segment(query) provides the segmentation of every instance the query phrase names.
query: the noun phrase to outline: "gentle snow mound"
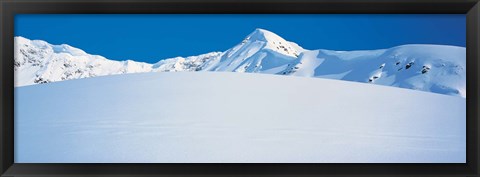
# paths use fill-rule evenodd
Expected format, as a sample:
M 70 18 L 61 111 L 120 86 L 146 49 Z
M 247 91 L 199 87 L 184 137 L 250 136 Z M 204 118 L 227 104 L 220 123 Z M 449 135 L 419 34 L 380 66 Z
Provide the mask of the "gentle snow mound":
M 198 72 L 182 72 L 178 73 L 141 73 L 99 77 L 15 88 L 15 163 L 219 163 L 224 162 L 243 163 L 466 163 L 466 103 L 464 98 L 368 84 L 325 79 L 257 74 Z

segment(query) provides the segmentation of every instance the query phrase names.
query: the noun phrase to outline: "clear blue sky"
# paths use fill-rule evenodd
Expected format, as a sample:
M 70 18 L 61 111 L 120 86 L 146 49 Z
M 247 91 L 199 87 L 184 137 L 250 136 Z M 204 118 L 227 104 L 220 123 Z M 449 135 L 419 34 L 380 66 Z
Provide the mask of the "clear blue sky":
M 102 55 L 109 59 L 120 60 L 132 59 L 138 61 L 154 63 L 161 59 L 172 57 L 196 55 L 213 51 L 224 51 L 241 42 L 243 38 L 256 28 L 261 28 L 269 30 L 281 36 L 287 40 L 294 42 L 307 49 L 357 50 L 362 49 L 374 49 L 387 48 L 404 44 L 441 44 L 461 46 L 466 46 L 466 20 L 465 15 L 392 15 L 365 14 L 361 15 L 326 15 L 318 14 L 296 15 L 177 15 L 170 14 L 156 15 L 47 15 L 23 14 L 15 16 L 15 36 L 21 36 L 31 39 L 41 39 L 53 44 L 67 44 L 82 49 L 88 53 Z

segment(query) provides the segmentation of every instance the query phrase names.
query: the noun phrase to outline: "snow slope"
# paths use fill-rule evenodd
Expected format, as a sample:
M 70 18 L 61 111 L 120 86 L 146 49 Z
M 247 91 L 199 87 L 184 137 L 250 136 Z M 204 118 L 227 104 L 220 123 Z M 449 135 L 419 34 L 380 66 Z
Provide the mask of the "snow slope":
M 223 72 L 178 72 L 174 73 L 140 73 L 99 77 L 36 85 L 15 88 L 15 163 L 94 163 L 98 162 L 119 163 L 239 162 L 278 163 L 357 163 L 405 163 L 409 162 L 428 163 L 464 163 L 466 159 L 466 118 L 466 107 L 465 98 L 369 84 L 318 78 L 280 76 L 276 75 Z
M 301 55 L 298 62 L 292 65 L 295 69 L 291 70 L 291 75 L 304 76 L 309 76 L 344 80 L 378 84 L 431 92 L 457 96 L 466 97 L 466 55 L 465 48 L 452 46 L 430 45 L 406 45 L 384 50 L 343 52 L 323 50 L 319 50 L 306 52 Z
M 214 52 L 192 57 L 178 57 L 159 61 L 154 64 L 142 63 L 131 61 L 113 61 L 100 56 L 87 54 L 83 51 L 67 45 L 52 45 L 45 42 L 36 40 L 32 41 L 21 37 L 15 37 L 15 86 L 21 86 L 82 78 L 116 74 L 146 72 L 198 71 L 259 73 L 335 79 L 391 86 L 450 95 L 466 98 L 466 51 L 464 47 L 437 45 L 416 44 L 399 46 L 388 49 L 357 51 L 334 51 L 321 49 L 315 50 L 304 49 L 295 43 L 286 40 L 274 33 L 263 29 L 256 29 L 237 45 L 224 52 Z

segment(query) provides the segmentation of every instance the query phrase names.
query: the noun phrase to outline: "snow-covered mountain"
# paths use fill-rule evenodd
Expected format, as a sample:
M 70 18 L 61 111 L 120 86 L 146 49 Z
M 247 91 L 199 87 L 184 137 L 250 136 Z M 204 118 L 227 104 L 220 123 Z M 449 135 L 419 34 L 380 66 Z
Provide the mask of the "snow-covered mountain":
M 110 60 L 98 55 L 92 55 L 88 54 L 82 50 L 65 44 L 59 45 L 53 45 L 41 40 L 31 40 L 21 37 L 15 37 L 15 60 L 14 64 L 15 70 L 15 86 L 21 86 L 46 83 L 60 81 L 83 78 L 108 75 L 130 73 L 176 71 L 196 71 L 208 61 L 222 53 L 214 52 L 192 57 L 180 57 L 162 60 L 154 64 L 132 61 L 133 60 L 120 61 Z
M 256 29 L 237 45 L 224 52 L 213 52 L 202 55 L 189 57 L 179 57 L 162 60 L 154 64 L 131 61 L 116 61 L 107 59 L 101 56 L 88 54 L 81 50 L 67 45 L 51 45 L 46 42 L 37 40 L 29 40 L 22 37 L 15 37 L 15 86 L 21 86 L 89 77 L 127 73 L 152 72 L 189 71 L 214 71 L 260 73 L 336 79 L 392 86 L 457 96 L 466 97 L 466 51 L 464 47 L 437 45 L 416 44 L 399 46 L 388 49 L 356 51 L 334 51 L 321 49 L 311 50 L 304 49 L 295 43 L 287 41 L 281 37 L 269 31 L 261 29 Z

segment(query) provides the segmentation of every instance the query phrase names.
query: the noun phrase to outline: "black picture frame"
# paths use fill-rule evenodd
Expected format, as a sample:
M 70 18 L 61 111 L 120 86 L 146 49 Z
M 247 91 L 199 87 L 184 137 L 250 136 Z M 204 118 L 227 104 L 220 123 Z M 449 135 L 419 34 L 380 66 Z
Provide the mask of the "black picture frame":
M 479 117 L 478 113 L 479 105 L 479 81 L 480 19 L 480 5 L 478 0 L 305 0 L 248 0 L 244 1 L 236 0 L 131 0 L 89 0 L 85 1 L 71 0 L 1 0 L 0 6 L 1 18 L 0 76 L 1 80 L 0 95 L 1 104 L 0 109 L 0 175 L 5 176 L 339 176 L 471 176 L 479 176 Z M 13 65 L 14 19 L 15 14 L 158 14 L 156 13 L 177 14 L 239 14 L 243 13 L 256 14 L 306 14 L 313 13 L 354 14 L 358 13 L 379 14 L 466 14 L 467 20 L 467 122 L 467 163 L 463 164 L 417 164 L 413 163 L 401 164 L 392 163 L 386 164 L 352 164 L 348 163 L 332 164 L 244 164 L 237 163 L 219 164 L 20 164 L 14 163 L 14 69 Z

